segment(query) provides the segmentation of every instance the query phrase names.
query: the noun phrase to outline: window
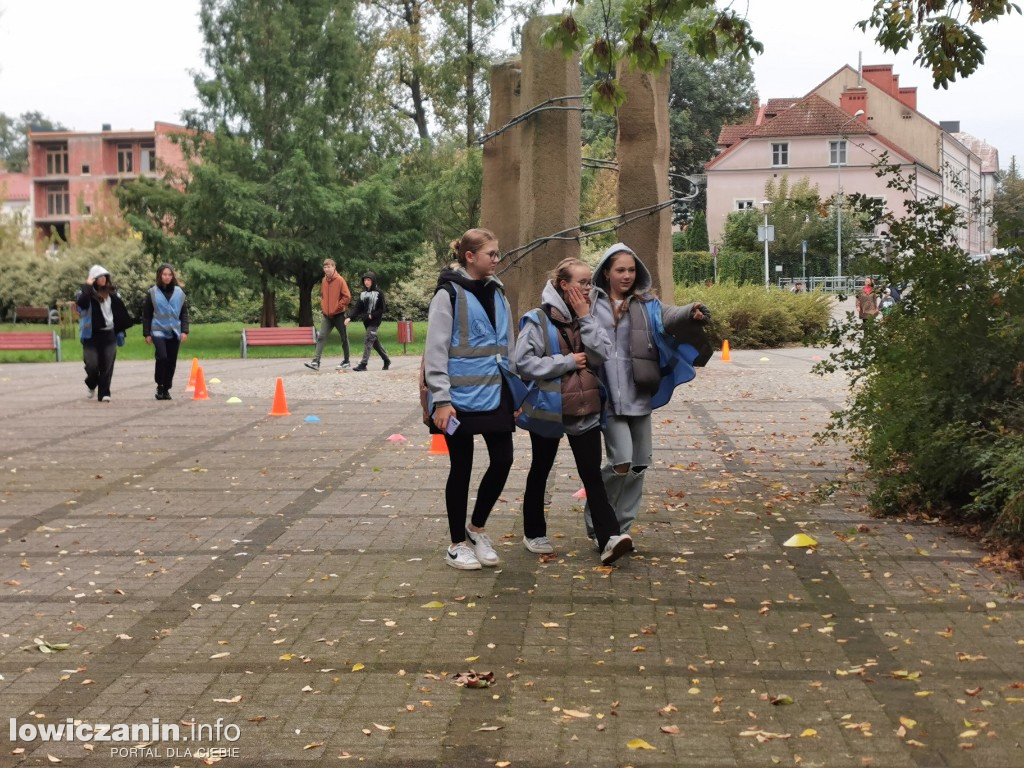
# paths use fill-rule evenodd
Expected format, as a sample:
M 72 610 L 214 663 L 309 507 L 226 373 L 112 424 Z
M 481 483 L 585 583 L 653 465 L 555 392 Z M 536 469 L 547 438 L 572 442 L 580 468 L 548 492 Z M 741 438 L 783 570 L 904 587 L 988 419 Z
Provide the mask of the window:
M 740 211 L 753 210 L 754 206 L 754 201 L 751 199 L 745 199 L 741 200 L 735 200 L 735 210 Z
M 846 140 L 829 141 L 829 162 L 830 166 L 847 165 L 847 151 Z
M 81 174 L 86 176 L 91 174 L 90 173 L 90 165 L 84 163 L 81 167 Z
M 129 144 L 117 144 L 117 157 L 118 173 L 134 173 L 133 154 L 133 145 Z
M 140 172 L 154 172 L 157 170 L 156 165 L 156 152 L 154 144 L 141 144 Z
M 788 166 L 788 143 L 772 143 L 772 166 Z
M 67 144 L 51 145 L 46 147 L 46 171 L 47 175 L 55 175 L 68 174 L 69 170 Z
M 867 196 L 865 199 L 865 207 L 872 218 L 881 217 L 885 211 L 885 197 L 881 196 Z
M 47 215 L 52 216 L 64 216 L 70 214 L 69 191 L 67 184 L 54 184 L 48 186 L 46 191 L 47 207 Z

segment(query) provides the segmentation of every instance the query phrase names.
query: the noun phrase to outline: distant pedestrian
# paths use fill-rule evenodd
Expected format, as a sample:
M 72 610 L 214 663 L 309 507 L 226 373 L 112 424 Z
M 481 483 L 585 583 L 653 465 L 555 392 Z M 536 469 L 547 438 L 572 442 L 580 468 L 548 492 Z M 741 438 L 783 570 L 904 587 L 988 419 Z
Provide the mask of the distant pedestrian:
M 178 284 L 172 265 L 164 263 L 157 269 L 155 285 L 151 286 L 143 302 L 143 334 L 147 344 L 154 345 L 155 357 L 155 381 L 157 386 L 155 400 L 172 400 L 170 393 L 173 382 L 180 344 L 187 341 L 189 329 L 189 316 L 186 296 Z
M 350 347 L 347 332 L 346 314 L 352 298 L 346 281 L 337 271 L 334 259 L 327 258 L 322 265 L 324 276 L 320 285 L 322 319 L 320 332 L 313 359 L 303 365 L 313 370 L 319 370 L 323 351 L 332 329 L 337 329 L 341 339 L 343 350 L 343 360 L 336 368 L 341 370 L 350 368 Z
M 857 293 L 856 298 L 856 304 L 858 316 L 865 324 L 876 319 L 878 312 L 877 298 L 873 292 L 873 280 L 870 278 L 866 278 L 863 290 Z
M 108 271 L 100 265 L 94 265 L 90 270 L 86 281 L 76 297 L 76 307 L 79 313 L 79 334 L 82 345 L 88 395 L 90 399 L 96 396 L 99 402 L 111 402 L 111 384 L 117 347 L 124 343 L 124 332 L 133 324 Z
M 552 553 L 554 549 L 547 535 L 544 507 L 545 487 L 557 454 L 562 434 L 566 434 L 586 495 L 602 562 L 610 564 L 632 549 L 632 540 L 628 534 L 620 534 L 615 512 L 609 502 L 601 472 L 602 458 L 601 437 L 602 385 L 595 371 L 612 354 L 609 335 L 590 312 L 591 268 L 578 259 L 568 258 L 559 263 L 544 284 L 540 308 L 526 313 L 520 323 L 521 334 L 516 345 L 515 360 L 517 371 L 524 380 L 537 382 L 537 388 L 527 400 L 517 423 L 529 430 L 532 450 L 523 503 L 524 534 L 523 543 L 527 550 L 539 554 Z
M 366 372 L 371 350 L 375 350 L 383 361 L 383 370 L 389 370 L 391 360 L 379 339 L 379 330 L 385 310 L 385 297 L 377 285 L 375 272 L 366 272 L 362 279 L 363 288 L 358 301 L 350 315 L 344 322 L 346 326 L 353 320 L 363 320 L 365 331 L 364 349 L 361 362 L 352 370 L 362 372 Z
M 500 559 L 484 529 L 489 516 L 503 490 L 512 465 L 515 397 L 511 389 L 510 351 L 514 342 L 513 318 L 501 282 L 494 274 L 500 254 L 496 237 L 488 230 L 472 228 L 451 244 L 460 268 L 443 270 L 429 308 L 424 371 L 431 431 L 444 434 L 449 452 L 450 464 L 445 497 L 451 544 L 446 550 L 445 562 L 455 569 L 472 570 L 499 565 Z M 469 490 L 474 458 L 474 435 L 483 435 L 490 461 L 481 480 L 471 516 L 467 524 Z
M 890 288 L 886 288 L 879 304 L 880 315 L 884 318 L 890 314 L 896 302 L 892 295 L 892 292 Z
M 652 463 L 652 411 L 668 403 L 675 388 L 695 378 L 694 365 L 702 366 L 714 352 L 703 328 L 710 319 L 710 309 L 696 302 L 681 307 L 664 305 L 653 295 L 651 273 L 631 249 L 619 242 L 607 250 L 595 269 L 591 298 L 592 312 L 611 339 L 611 355 L 598 370 L 608 394 L 607 421 L 604 430 L 606 460 L 602 473 L 608 497 L 615 510 L 621 533 L 629 532 L 640 511 L 645 473 Z M 596 532 L 589 504 L 584 516 L 587 534 L 594 539 Z

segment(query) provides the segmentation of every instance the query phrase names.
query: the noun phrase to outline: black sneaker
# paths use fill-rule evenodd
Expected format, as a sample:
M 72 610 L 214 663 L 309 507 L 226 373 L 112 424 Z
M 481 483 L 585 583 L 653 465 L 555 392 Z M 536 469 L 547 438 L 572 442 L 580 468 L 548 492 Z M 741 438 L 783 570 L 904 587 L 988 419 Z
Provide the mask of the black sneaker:
M 360 364 L 351 370 L 358 372 L 366 372 L 368 367 L 364 364 Z
M 155 399 L 159 401 L 164 399 L 164 390 L 162 386 L 159 386 L 156 388 Z
M 319 361 L 313 361 L 304 363 L 304 366 L 312 370 L 317 371 L 319 370 L 320 365 Z
M 391 361 L 392 360 L 388 359 L 384 361 L 383 366 L 383 370 L 386 370 L 385 371 L 389 369 L 391 364 Z

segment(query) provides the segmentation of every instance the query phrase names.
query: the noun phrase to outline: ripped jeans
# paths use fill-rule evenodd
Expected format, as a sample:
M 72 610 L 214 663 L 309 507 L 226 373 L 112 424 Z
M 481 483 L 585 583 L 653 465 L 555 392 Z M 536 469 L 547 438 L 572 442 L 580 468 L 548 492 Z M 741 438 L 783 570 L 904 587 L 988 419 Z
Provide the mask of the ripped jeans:
M 651 414 L 641 416 L 609 416 L 604 431 L 606 461 L 601 471 L 608 498 L 615 512 L 621 533 L 627 533 L 638 516 L 642 500 L 644 476 L 652 461 L 652 427 Z M 587 535 L 593 538 L 594 529 L 589 506 L 585 510 L 584 517 Z

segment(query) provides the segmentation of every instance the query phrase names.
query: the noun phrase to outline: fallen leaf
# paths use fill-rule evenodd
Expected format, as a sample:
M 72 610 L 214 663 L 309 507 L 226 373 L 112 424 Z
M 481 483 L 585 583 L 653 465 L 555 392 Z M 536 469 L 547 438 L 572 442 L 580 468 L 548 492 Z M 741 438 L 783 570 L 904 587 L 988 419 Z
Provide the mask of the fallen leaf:
M 436 609 L 443 608 L 444 604 L 440 602 L 436 601 L 432 601 L 427 603 L 420 606 L 421 608 Z
M 678 726 L 674 725 L 666 725 L 660 727 L 660 731 L 667 734 L 674 735 L 679 734 L 680 730 Z
M 575 710 L 566 709 L 561 711 L 565 715 L 576 718 L 587 718 L 591 717 L 591 714 Z
M 637 750 L 637 749 L 648 750 L 655 750 L 655 748 L 647 742 L 642 739 L 636 738 L 627 742 L 626 746 L 630 749 Z
M 230 652 L 221 652 L 212 655 L 208 658 L 213 659 L 217 659 L 224 658 L 231 655 Z
M 325 745 L 321 742 L 315 742 L 306 745 L 302 748 L 305 750 L 309 750 L 323 747 Z
M 396 730 L 394 726 L 383 725 L 375 722 L 373 724 L 376 729 L 383 731 L 389 731 Z
M 492 726 L 483 726 L 474 730 L 479 731 L 491 732 L 500 730 L 505 726 L 497 725 Z
M 365 665 L 361 663 L 358 662 L 354 664 L 353 665 L 351 669 L 352 672 L 356 672 L 361 670 L 365 668 Z
M 800 738 L 809 738 L 816 737 L 818 732 L 812 728 L 807 728 L 800 734 Z
M 217 698 L 213 699 L 214 702 L 221 703 L 239 703 L 242 699 L 242 695 L 237 695 L 231 699 Z

